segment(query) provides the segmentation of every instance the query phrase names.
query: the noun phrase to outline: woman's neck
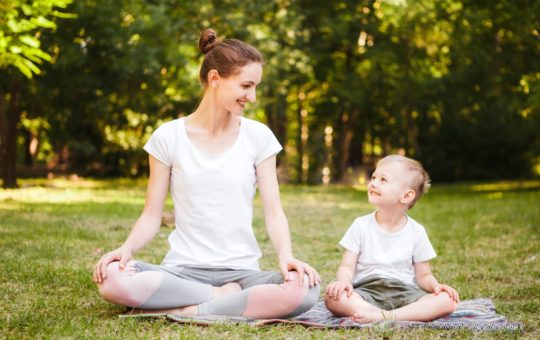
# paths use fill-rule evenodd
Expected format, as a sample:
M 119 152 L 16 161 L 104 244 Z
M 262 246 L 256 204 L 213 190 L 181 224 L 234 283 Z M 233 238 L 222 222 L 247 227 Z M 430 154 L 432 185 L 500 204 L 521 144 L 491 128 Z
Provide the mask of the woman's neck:
M 210 93 L 206 93 L 195 111 L 188 116 L 189 125 L 206 130 L 209 135 L 218 135 L 227 130 L 234 121 L 236 121 L 231 113 L 218 109 L 215 101 L 211 97 Z
M 375 217 L 378 224 L 382 229 L 388 232 L 396 232 L 404 228 L 407 222 L 406 211 L 399 209 L 385 209 L 379 207 L 375 214 Z

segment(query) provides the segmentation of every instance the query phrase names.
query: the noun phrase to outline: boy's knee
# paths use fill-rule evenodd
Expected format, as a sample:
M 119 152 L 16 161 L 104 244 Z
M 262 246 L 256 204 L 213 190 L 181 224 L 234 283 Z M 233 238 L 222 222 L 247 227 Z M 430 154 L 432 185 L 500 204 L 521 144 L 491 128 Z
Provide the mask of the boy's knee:
M 344 293 L 339 299 L 335 299 L 335 298 L 329 296 L 325 296 L 324 302 L 328 310 L 334 313 L 340 310 L 342 306 L 345 299 L 347 299 L 346 293 Z
M 339 300 L 337 300 L 332 297 L 325 295 L 324 302 L 328 310 L 329 309 L 331 312 L 335 305 L 339 303 Z
M 444 311 L 446 314 L 450 314 L 456 311 L 457 307 L 457 303 L 445 292 L 441 293 L 439 298 L 443 300 L 443 303 Z

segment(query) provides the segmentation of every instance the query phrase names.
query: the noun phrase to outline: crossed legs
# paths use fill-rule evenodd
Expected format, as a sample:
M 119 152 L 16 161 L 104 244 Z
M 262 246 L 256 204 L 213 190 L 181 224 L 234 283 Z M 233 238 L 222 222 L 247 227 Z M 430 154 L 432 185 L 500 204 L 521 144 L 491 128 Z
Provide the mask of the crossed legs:
M 117 304 L 137 308 L 139 312 L 172 313 L 183 315 L 217 315 L 246 316 L 256 318 L 278 318 L 289 317 L 300 314 L 308 310 L 317 300 L 319 293 L 319 286 L 310 288 L 306 279 L 300 284 L 298 275 L 294 272 L 289 273 L 293 280 L 281 283 L 259 284 L 243 289 L 239 283 L 229 282 L 220 286 L 216 286 L 179 277 L 165 271 L 155 270 L 149 270 L 141 271 L 136 268 L 135 261 L 131 261 L 125 270 L 120 270 L 116 261 L 107 266 L 107 276 L 104 282 L 98 285 L 99 292 L 107 301 Z M 238 280 L 242 283 L 247 281 Z
M 429 294 L 422 297 L 415 302 L 393 310 L 387 311 L 370 304 L 363 299 L 358 293 L 354 292 L 349 298 L 344 293 L 339 300 L 326 297 L 325 302 L 328 309 L 337 316 L 353 317 L 356 321 L 364 323 L 386 320 L 430 321 L 452 313 L 456 308 L 456 303 L 444 292 L 437 295 L 433 294 Z

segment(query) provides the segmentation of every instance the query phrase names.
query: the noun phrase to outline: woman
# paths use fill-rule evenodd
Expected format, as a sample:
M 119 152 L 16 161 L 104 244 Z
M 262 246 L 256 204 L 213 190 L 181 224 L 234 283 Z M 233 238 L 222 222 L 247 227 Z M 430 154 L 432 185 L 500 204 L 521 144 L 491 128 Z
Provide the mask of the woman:
M 311 308 L 319 295 L 320 276 L 313 268 L 293 257 L 287 221 L 281 205 L 276 172 L 276 155 L 282 148 L 273 134 L 265 125 L 242 117 L 245 105 L 256 100 L 256 86 L 260 83 L 262 74 L 262 57 L 254 47 L 235 39 L 217 40 L 214 30 L 209 29 L 200 34 L 199 47 L 205 55 L 200 71 L 200 78 L 205 90 L 200 104 L 190 116 L 166 123 L 156 130 L 144 148 L 149 154 L 150 172 L 145 207 L 127 239 L 121 247 L 104 255 L 94 268 L 93 278 L 105 299 L 116 304 L 144 309 L 145 312 L 165 312 L 183 315 L 224 315 L 260 318 L 285 318 L 300 314 Z M 176 229 L 169 236 L 170 249 L 160 266 L 132 260 L 132 255 L 151 241 L 159 229 L 163 207 L 169 186 L 174 201 Z M 267 230 L 278 255 L 280 273 L 259 271 L 258 260 L 261 255 L 251 225 L 256 184 L 258 185 L 263 204 Z

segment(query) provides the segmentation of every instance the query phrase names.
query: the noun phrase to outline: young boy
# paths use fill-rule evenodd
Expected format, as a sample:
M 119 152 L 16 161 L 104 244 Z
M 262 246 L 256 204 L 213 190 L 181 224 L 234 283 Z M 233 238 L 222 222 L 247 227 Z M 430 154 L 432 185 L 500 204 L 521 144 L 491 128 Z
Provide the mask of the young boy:
M 430 321 L 454 312 L 459 298 L 457 291 L 448 285 L 440 284 L 431 272 L 429 262 L 436 254 L 429 240 L 424 227 L 405 214 L 430 187 L 430 178 L 419 162 L 403 156 L 391 155 L 379 161 L 368 185 L 368 201 L 378 209 L 374 212 L 356 219 L 339 243 L 346 249 L 336 276 L 337 280 L 326 287 L 325 302 L 328 309 L 338 316 L 350 316 L 356 321 L 365 323 L 382 320 L 397 320 Z

